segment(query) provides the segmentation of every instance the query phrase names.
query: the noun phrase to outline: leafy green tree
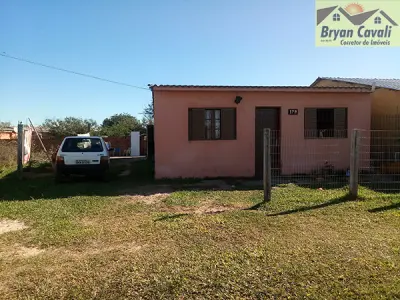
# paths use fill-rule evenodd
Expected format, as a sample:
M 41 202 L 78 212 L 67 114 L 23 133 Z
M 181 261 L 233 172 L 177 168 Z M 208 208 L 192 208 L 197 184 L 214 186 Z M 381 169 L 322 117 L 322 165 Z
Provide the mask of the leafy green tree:
M 48 130 L 51 135 L 58 136 L 65 136 L 81 134 L 92 132 L 98 130 L 98 126 L 96 121 L 92 119 L 85 119 L 73 117 L 67 117 L 64 119 L 46 119 L 42 125 L 42 127 Z
M 110 117 L 105 119 L 102 123 L 101 132 L 103 135 L 116 137 L 120 137 L 129 136 L 132 131 L 137 131 L 144 132 L 144 127 L 142 123 L 135 117 L 127 113 L 123 113 L 121 114 L 116 114 Z

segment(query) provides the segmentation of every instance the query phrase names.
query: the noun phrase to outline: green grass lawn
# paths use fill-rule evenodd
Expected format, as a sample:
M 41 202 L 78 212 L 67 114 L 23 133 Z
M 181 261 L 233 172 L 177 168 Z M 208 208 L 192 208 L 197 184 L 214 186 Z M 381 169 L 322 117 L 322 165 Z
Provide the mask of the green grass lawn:
M 381 198 L 369 190 L 361 190 L 362 200 L 349 201 L 344 189 L 319 190 L 287 185 L 274 188 L 272 202 L 260 205 L 263 198 L 262 191 L 254 190 L 196 191 L 182 182 L 138 184 L 130 178 L 104 183 L 81 181 L 55 185 L 50 177 L 21 181 L 11 178 L 0 180 L 0 220 L 18 220 L 28 227 L 22 230 L 0 234 L 0 298 L 5 299 L 200 299 L 208 298 L 239 299 L 291 298 L 326 299 L 400 299 L 400 198 L 391 194 Z

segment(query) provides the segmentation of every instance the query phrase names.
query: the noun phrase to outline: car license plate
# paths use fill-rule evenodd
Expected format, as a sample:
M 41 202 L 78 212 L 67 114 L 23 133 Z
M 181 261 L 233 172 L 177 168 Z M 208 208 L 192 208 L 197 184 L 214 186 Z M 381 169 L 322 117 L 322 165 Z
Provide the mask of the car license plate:
M 91 162 L 88 160 L 76 160 L 76 164 L 88 164 Z

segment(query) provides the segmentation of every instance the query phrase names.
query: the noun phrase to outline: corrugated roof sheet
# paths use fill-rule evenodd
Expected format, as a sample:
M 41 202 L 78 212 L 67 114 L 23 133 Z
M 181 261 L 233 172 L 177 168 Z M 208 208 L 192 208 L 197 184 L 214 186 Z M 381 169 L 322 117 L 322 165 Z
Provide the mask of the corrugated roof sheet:
M 325 87 L 303 86 L 235 86 L 213 85 L 156 85 L 148 84 L 151 89 L 155 88 L 166 89 L 230 89 L 235 90 L 242 89 L 246 90 L 249 89 L 272 90 L 289 90 L 320 91 L 334 90 L 341 91 L 352 91 L 369 92 L 371 89 L 367 87 Z
M 400 90 L 400 79 L 388 79 L 366 78 L 351 78 L 331 77 L 319 77 L 311 86 L 315 84 L 320 80 L 330 80 L 359 84 L 373 87 L 374 84 L 377 87 L 391 89 L 396 90 Z

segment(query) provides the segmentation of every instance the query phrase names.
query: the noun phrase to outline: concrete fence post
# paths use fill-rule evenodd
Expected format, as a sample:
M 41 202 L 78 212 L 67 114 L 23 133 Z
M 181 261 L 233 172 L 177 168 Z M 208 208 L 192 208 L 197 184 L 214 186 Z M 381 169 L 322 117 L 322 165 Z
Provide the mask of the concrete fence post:
M 264 196 L 264 201 L 267 202 L 271 200 L 271 190 L 272 186 L 271 169 L 271 129 L 267 128 L 264 128 L 264 135 L 263 133 L 264 139 L 263 160 L 263 174 Z
M 20 121 L 18 124 L 18 134 L 17 139 L 18 137 L 17 150 L 17 168 L 18 176 L 21 180 L 22 179 L 23 173 L 23 154 L 24 134 L 24 128 L 22 123 Z
M 350 179 L 349 186 L 350 194 L 354 199 L 357 198 L 358 194 L 358 189 L 359 167 L 360 138 L 360 134 L 359 130 L 355 129 L 354 129 L 352 133 L 351 141 L 350 166 Z

